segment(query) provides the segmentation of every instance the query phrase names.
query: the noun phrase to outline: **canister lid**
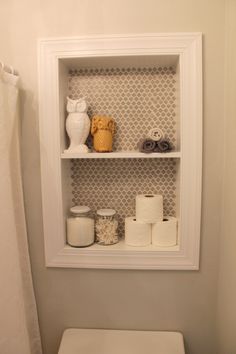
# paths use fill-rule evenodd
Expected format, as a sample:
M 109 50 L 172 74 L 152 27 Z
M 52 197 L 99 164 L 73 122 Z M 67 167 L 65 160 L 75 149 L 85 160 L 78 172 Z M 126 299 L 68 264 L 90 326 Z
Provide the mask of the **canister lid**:
M 116 214 L 116 210 L 112 209 L 101 209 L 97 210 L 97 215 L 104 216 L 112 216 Z
M 87 206 L 79 205 L 77 206 L 72 207 L 71 206 L 70 211 L 75 214 L 80 214 L 89 212 L 91 209 Z

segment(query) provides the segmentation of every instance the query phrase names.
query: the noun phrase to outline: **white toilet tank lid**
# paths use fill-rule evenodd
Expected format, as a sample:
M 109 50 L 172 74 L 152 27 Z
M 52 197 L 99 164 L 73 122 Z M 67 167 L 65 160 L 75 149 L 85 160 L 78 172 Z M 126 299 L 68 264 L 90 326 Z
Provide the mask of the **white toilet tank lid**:
M 68 329 L 64 331 L 58 354 L 185 354 L 182 334 L 178 332 L 156 331 L 146 331 L 112 330 L 90 329 Z

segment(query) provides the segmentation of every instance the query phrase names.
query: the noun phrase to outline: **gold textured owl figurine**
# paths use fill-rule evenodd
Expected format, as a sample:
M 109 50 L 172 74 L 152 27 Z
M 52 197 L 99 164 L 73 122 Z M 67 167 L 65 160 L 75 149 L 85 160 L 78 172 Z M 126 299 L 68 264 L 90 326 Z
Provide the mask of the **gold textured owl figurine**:
M 111 152 L 112 150 L 112 142 L 113 136 L 115 132 L 115 123 L 113 119 L 113 118 L 106 116 L 99 116 L 97 115 L 92 118 L 91 131 L 91 133 L 93 137 L 93 146 L 95 151 L 100 152 Z

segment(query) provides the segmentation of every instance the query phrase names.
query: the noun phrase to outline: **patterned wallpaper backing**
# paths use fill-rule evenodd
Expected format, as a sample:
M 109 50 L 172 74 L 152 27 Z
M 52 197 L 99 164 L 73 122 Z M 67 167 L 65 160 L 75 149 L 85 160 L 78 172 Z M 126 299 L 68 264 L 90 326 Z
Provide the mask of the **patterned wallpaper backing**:
M 110 159 L 78 160 L 72 160 L 71 174 L 72 180 L 72 205 L 89 205 L 94 211 L 100 208 L 114 208 L 117 212 L 119 217 L 120 235 L 124 235 L 124 216 L 135 216 L 135 196 L 138 194 L 148 194 L 153 193 L 158 194 L 162 194 L 164 199 L 164 216 L 176 216 L 176 174 L 177 162 L 173 159 Z
M 116 123 L 116 133 L 114 139 L 113 150 L 135 150 L 140 139 L 146 137 L 147 132 L 153 127 L 159 126 L 176 149 L 177 141 L 176 122 L 177 114 L 176 110 L 177 102 L 177 78 L 174 68 L 162 67 L 158 68 L 129 68 L 121 69 L 117 68 L 105 69 L 84 69 L 69 71 L 68 95 L 74 99 L 85 96 L 89 106 L 88 114 L 91 118 L 94 114 L 102 114 L 112 116 Z M 74 159 L 71 163 L 72 193 L 72 204 L 88 205 L 94 210 L 101 208 L 113 208 L 117 210 L 119 218 L 119 229 L 120 235 L 124 235 L 124 217 L 135 215 L 135 196 L 139 194 L 154 193 L 164 195 L 164 215 L 176 215 L 176 161 L 172 159 L 135 159 L 79 160 Z M 90 137 L 87 142 L 91 145 L 92 141 Z
M 149 130 L 154 127 L 159 127 L 176 148 L 177 140 L 176 126 L 177 112 L 177 108 L 176 95 L 178 82 L 175 70 L 171 67 L 152 68 L 127 68 L 121 69 L 117 68 L 105 69 L 84 69 L 71 71 L 69 77 L 69 96 L 73 99 L 85 96 L 89 107 L 88 114 L 91 117 L 96 114 L 101 115 L 108 115 L 114 118 L 116 125 L 116 133 L 114 137 L 113 150 L 135 150 L 140 139 L 145 138 Z

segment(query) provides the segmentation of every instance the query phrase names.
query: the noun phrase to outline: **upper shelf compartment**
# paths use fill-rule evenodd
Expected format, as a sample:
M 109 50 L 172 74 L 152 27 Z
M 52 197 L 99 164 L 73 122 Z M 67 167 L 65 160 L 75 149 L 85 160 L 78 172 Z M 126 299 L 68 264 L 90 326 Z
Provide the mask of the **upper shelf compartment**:
M 165 137 L 170 141 L 175 152 L 180 151 L 180 147 L 179 94 L 180 89 L 179 70 L 179 55 L 157 55 L 153 53 L 149 55 L 100 56 L 73 58 L 64 58 L 59 60 L 59 80 L 62 81 L 60 87 L 60 99 L 66 106 L 66 97 L 73 99 L 85 97 L 88 104 L 88 114 L 90 118 L 96 115 L 105 115 L 113 117 L 115 124 L 115 133 L 113 143 L 113 155 L 104 154 L 88 156 L 78 155 L 72 157 L 77 158 L 146 158 L 146 155 L 137 153 L 137 148 L 139 141 L 147 137 L 150 130 L 157 127 L 162 130 Z M 69 143 L 65 132 L 61 137 L 61 146 L 62 158 L 70 158 L 70 154 L 62 153 Z M 61 107 L 61 121 L 65 120 L 65 108 Z M 160 154 L 153 154 L 147 158 L 156 158 L 165 157 Z M 92 140 L 90 136 L 87 141 L 87 145 L 92 149 Z M 65 85 L 65 77 L 60 73 L 67 73 L 67 85 Z

